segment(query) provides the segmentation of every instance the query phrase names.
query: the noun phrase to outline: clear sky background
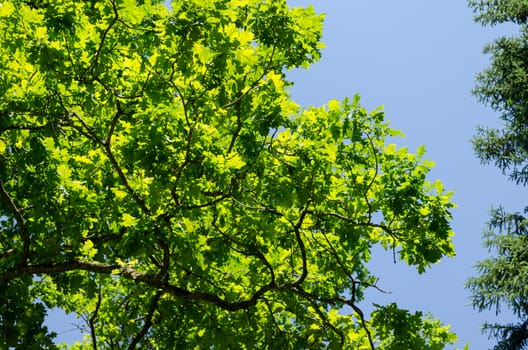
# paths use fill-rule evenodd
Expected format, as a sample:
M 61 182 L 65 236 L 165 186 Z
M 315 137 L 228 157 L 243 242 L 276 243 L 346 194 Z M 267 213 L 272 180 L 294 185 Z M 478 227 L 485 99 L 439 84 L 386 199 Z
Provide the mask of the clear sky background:
M 292 6 L 305 6 L 311 3 L 317 11 L 326 14 L 323 40 L 326 44 L 320 61 L 307 70 L 297 70 L 288 75 L 295 84 L 291 91 L 293 98 L 303 106 L 324 104 L 331 98 L 341 99 L 359 93 L 366 108 L 371 109 L 383 104 L 392 127 L 402 130 L 406 138 L 395 142 L 414 150 L 423 143 L 427 150 L 427 157 L 437 163 L 429 178 L 439 179 L 450 189 L 456 191 L 454 199 L 458 206 L 453 212 L 452 225 L 456 233 L 454 240 L 457 256 L 451 259 L 445 259 L 421 276 L 402 262 L 393 263 L 391 252 L 378 252 L 374 255 L 371 266 L 381 277 L 379 287 L 392 292 L 389 296 L 371 290 L 362 306 L 366 308 L 372 302 L 380 303 L 397 302 L 400 307 L 431 313 L 445 323 L 450 324 L 461 340 L 455 345 L 460 348 L 468 341 L 471 349 L 489 349 L 494 343 L 479 331 L 486 318 L 491 323 L 507 317 L 496 317 L 494 313 L 480 314 L 469 306 L 469 292 L 464 289 L 464 283 L 469 276 L 476 275 L 474 264 L 487 256 L 487 252 L 481 245 L 481 231 L 485 228 L 490 208 L 502 205 L 509 210 L 522 210 L 526 204 L 527 190 L 511 183 L 496 167 L 482 165 L 473 153 L 470 141 L 477 125 L 498 126 L 499 122 L 498 113 L 480 104 L 471 94 L 476 74 L 488 65 L 490 59 L 482 53 L 483 46 L 500 35 L 512 35 L 517 29 L 513 26 L 483 27 L 473 22 L 473 15 L 465 0 L 426 1 L 422 0 L 367 0 L 288 0 Z
M 493 313 L 480 314 L 469 306 L 469 293 L 463 287 L 468 276 L 476 274 L 473 266 L 477 260 L 484 259 L 488 254 L 481 246 L 481 232 L 485 227 L 489 209 L 502 204 L 509 210 L 521 210 L 526 204 L 527 190 L 510 183 L 494 166 L 482 166 L 472 152 L 470 141 L 477 125 L 498 125 L 498 114 L 479 104 L 471 94 L 476 73 L 488 66 L 488 58 L 482 54 L 482 46 L 502 34 L 515 32 L 513 26 L 486 28 L 474 23 L 464 0 L 425 1 L 421 0 L 332 0 L 288 0 L 292 6 L 305 6 L 311 2 L 317 11 L 326 13 L 323 42 L 327 43 L 321 60 L 309 69 L 293 71 L 287 75 L 295 84 L 291 91 L 293 98 L 303 106 L 320 105 L 333 98 L 340 99 L 360 93 L 364 107 L 371 109 L 383 104 L 392 126 L 403 131 L 408 136 L 396 142 L 415 150 L 419 145 L 426 144 L 427 156 L 437 164 L 430 176 L 431 180 L 440 179 L 448 189 L 455 190 L 454 201 L 459 205 L 453 212 L 457 257 L 444 260 L 422 275 L 400 262 L 394 265 L 391 252 L 375 252 L 371 266 L 381 277 L 379 287 L 392 292 L 388 296 L 371 289 L 361 306 L 366 309 L 373 302 L 384 304 L 395 301 L 400 307 L 429 312 L 446 324 L 450 324 L 461 340 L 455 345 L 460 348 L 468 341 L 471 349 L 488 349 L 494 344 L 479 332 L 481 325 L 486 319 L 492 322 L 498 320 Z M 73 341 L 79 338 L 79 333 L 71 323 L 74 319 L 64 317 L 63 313 L 51 311 L 49 319 L 50 328 L 59 333 L 58 341 Z

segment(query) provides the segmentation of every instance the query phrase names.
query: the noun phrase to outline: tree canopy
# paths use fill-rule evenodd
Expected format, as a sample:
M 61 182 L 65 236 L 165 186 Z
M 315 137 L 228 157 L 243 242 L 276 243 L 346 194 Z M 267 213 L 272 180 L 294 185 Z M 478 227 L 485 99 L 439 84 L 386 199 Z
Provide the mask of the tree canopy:
M 289 8 L 285 1 L 239 0 L 177 0 L 168 7 L 158 1 L 113 0 L 99 1 L 8 1 L 0 3 L 0 289 L 11 307 L 0 310 L 0 346 L 10 348 L 25 340 L 5 337 L 14 325 L 28 325 L 42 340 L 39 348 L 54 348 L 48 330 L 40 324 L 47 306 L 75 313 L 86 321 L 87 337 L 73 349 L 268 348 L 440 349 L 457 339 L 439 320 L 398 308 L 396 304 L 376 305 L 370 317 L 359 307 L 367 292 L 378 293 L 377 278 L 366 268 L 373 247 L 379 245 L 421 272 L 444 257 L 454 255 L 450 224 L 451 194 L 438 182 L 425 179 L 433 163 L 425 159 L 423 146 L 413 153 L 390 142 L 402 134 L 388 126 L 381 108 L 369 112 L 361 106 L 359 96 L 304 109 L 290 99 L 285 72 L 293 67 L 307 67 L 319 58 L 323 16 L 308 8 Z
M 503 128 L 479 128 L 472 142 L 476 153 L 483 163 L 493 163 L 514 182 L 523 186 L 528 184 L 528 29 L 526 23 L 528 12 L 528 2 L 517 0 L 507 1 L 469 1 L 470 7 L 474 10 L 477 21 L 483 24 L 493 24 L 512 22 L 520 25 L 519 35 L 508 37 L 500 37 L 485 48 L 485 53 L 491 55 L 491 62 L 489 67 L 477 76 L 477 83 L 474 92 L 478 99 L 499 113 Z M 473 305 L 479 310 L 495 310 L 497 314 L 501 312 L 501 307 L 506 307 L 519 319 L 518 323 L 505 324 L 485 323 L 484 329 L 497 339 L 496 350 L 522 349 L 528 345 L 528 242 L 527 237 L 528 221 L 525 214 L 528 210 L 510 213 L 500 207 L 492 212 L 489 229 L 484 232 L 484 245 L 490 250 L 490 257 L 476 264 L 480 276 L 469 279 L 467 286 L 471 290 Z

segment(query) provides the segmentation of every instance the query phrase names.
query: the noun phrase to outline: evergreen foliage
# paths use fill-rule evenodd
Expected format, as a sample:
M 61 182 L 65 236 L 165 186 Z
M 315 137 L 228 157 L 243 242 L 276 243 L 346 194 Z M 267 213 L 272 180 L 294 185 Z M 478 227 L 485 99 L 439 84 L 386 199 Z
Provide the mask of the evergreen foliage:
M 499 113 L 503 128 L 479 128 L 472 142 L 476 153 L 483 163 L 493 163 L 514 182 L 522 186 L 528 185 L 528 27 L 525 22 L 528 11 L 528 2 L 523 0 L 503 0 L 501 1 L 469 1 L 469 5 L 474 11 L 476 21 L 485 25 L 511 22 L 519 24 L 519 35 L 499 38 L 485 48 L 485 53 L 491 55 L 490 67 L 477 76 L 477 83 L 474 92 L 478 99 Z M 514 350 L 528 348 L 528 261 L 527 210 L 509 214 L 502 207 L 492 211 L 488 230 L 483 233 L 484 245 L 489 249 L 490 257 L 477 264 L 479 276 L 468 279 L 467 287 L 471 290 L 473 306 L 480 311 L 487 310 L 495 310 L 498 315 L 501 311 L 501 307 L 506 307 L 519 319 L 518 323 L 506 324 L 486 323 L 483 329 L 498 340 L 494 350 Z

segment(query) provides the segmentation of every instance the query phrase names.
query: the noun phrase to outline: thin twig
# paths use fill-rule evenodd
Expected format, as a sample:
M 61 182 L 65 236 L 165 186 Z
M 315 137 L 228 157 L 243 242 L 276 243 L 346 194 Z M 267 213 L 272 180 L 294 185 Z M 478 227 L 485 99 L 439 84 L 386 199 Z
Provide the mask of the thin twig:
M 363 311 L 355 304 L 353 300 L 347 300 L 339 296 L 330 298 L 326 297 L 322 297 L 308 292 L 303 289 L 302 286 L 296 286 L 293 291 L 298 294 L 308 299 L 312 299 L 316 300 L 330 304 L 345 304 L 351 307 L 355 311 L 358 316 L 360 320 L 361 327 L 365 330 L 368 338 L 369 344 L 372 350 L 375 350 L 375 347 L 371 332 L 370 331 L 367 326 L 367 323 L 364 317 Z
M 97 65 L 104 45 L 107 37 L 109 33 L 112 28 L 117 22 L 119 18 L 117 6 L 116 7 L 115 1 L 110 1 L 112 4 L 113 11 L 114 13 L 114 17 L 108 26 L 104 31 L 101 37 L 101 39 L 93 60 L 89 69 L 92 76 Z
M 229 235 L 222 231 L 218 226 L 216 222 L 217 216 L 215 211 L 212 224 L 215 229 L 225 238 L 235 244 L 244 247 L 251 251 L 244 251 L 235 247 L 231 246 L 231 249 L 241 254 L 248 256 L 253 256 L 260 260 L 268 269 L 270 273 L 271 279 L 270 284 L 275 285 L 276 281 L 275 273 L 273 267 L 266 258 L 263 253 L 259 251 L 257 247 L 248 245 Z
M 379 162 L 374 144 L 369 134 L 365 132 L 366 135 L 372 149 L 375 162 L 375 167 L 374 165 L 375 172 L 370 182 L 365 190 L 364 195 L 365 201 L 368 208 L 368 213 L 369 221 L 373 220 L 372 219 L 372 207 L 370 202 L 368 198 L 368 193 L 372 187 L 378 175 L 379 169 Z
M 105 144 L 104 142 L 100 140 L 101 143 L 104 148 L 106 154 L 115 171 L 116 171 L 121 182 L 138 205 L 139 205 L 143 212 L 149 216 L 153 216 L 150 210 L 147 206 L 145 202 L 133 189 L 129 183 L 124 173 L 113 154 L 113 153 L 109 144 Z

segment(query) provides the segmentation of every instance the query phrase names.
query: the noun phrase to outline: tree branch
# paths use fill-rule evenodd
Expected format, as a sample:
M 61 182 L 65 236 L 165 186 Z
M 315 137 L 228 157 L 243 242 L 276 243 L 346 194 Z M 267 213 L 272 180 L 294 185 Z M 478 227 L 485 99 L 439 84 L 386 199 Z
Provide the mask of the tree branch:
M 145 336 L 149 329 L 152 325 L 152 318 L 157 307 L 159 300 L 163 294 L 163 292 L 157 292 L 154 296 L 150 304 L 149 310 L 142 328 L 134 338 L 128 348 L 128 350 L 132 350 L 135 349 L 141 339 Z
M 374 170 L 375 170 L 374 176 L 372 178 L 365 191 L 364 192 L 364 197 L 366 204 L 368 208 L 369 221 L 373 220 L 372 219 L 372 207 L 368 198 L 368 193 L 372 187 L 378 175 L 379 171 L 379 162 L 374 143 L 371 138 L 369 134 L 366 132 L 365 133 L 372 149 L 375 162 Z
M 229 235 L 222 231 L 218 226 L 216 222 L 217 216 L 215 210 L 212 225 L 217 231 L 219 233 L 225 238 L 235 244 L 246 248 L 250 250 L 246 252 L 240 249 L 234 247 L 230 247 L 235 251 L 246 256 L 253 256 L 260 260 L 267 268 L 269 270 L 271 278 L 271 284 L 276 284 L 276 279 L 274 270 L 272 266 L 263 254 L 258 249 L 258 247 L 248 245 Z
M 117 6 L 115 2 L 116 1 L 109 1 L 111 2 L 114 14 L 114 17 L 110 23 L 101 36 L 101 39 L 93 60 L 89 68 L 90 74 L 94 75 L 93 74 L 95 69 L 98 63 L 99 59 L 100 56 L 108 34 L 112 28 L 117 22 L 119 18 Z
M 204 292 L 190 291 L 171 284 L 155 275 L 139 271 L 127 266 L 111 265 L 105 263 L 81 260 L 72 260 L 63 263 L 19 266 L 6 270 L 0 277 L 0 285 L 4 284 L 11 280 L 25 276 L 34 275 L 60 273 L 70 271 L 80 270 L 109 275 L 116 274 L 128 279 L 143 283 L 151 287 L 164 291 L 184 300 L 208 302 L 228 311 L 236 311 L 250 308 L 254 306 L 264 294 L 272 290 L 278 290 L 279 288 L 276 284 L 271 282 L 263 286 L 259 289 L 249 298 L 245 300 L 229 302 L 214 294 Z
M 298 279 L 294 282 L 288 285 L 291 286 L 298 286 L 303 283 L 306 278 L 308 274 L 307 259 L 306 248 L 303 240 L 302 239 L 300 229 L 305 218 L 308 212 L 309 203 L 307 203 L 306 207 L 301 213 L 299 220 L 295 225 L 293 231 L 294 231 L 298 246 L 301 252 L 302 264 L 302 272 Z
M 113 117 L 111 121 L 109 130 L 107 135 L 104 141 L 102 142 L 106 145 L 110 145 L 111 139 L 120 116 L 124 114 L 120 103 L 118 99 L 116 99 L 116 102 L 117 110 Z
M 237 122 L 236 120 L 237 125 L 235 131 L 234 131 L 227 151 L 227 155 L 229 155 L 232 151 L 236 141 L 242 129 L 243 123 L 242 124 L 241 109 L 241 99 L 238 99 L 236 103 L 236 112 Z
M 99 140 L 103 146 L 110 162 L 115 171 L 116 171 L 121 182 L 138 205 L 139 205 L 143 212 L 149 216 L 153 216 L 150 210 L 147 206 L 144 200 L 133 190 L 128 181 L 117 161 L 114 156 L 109 144 L 107 144 L 103 141 Z
M 394 238 L 401 238 L 401 235 L 386 225 L 383 225 L 370 222 L 359 222 L 338 213 L 331 212 L 329 213 L 318 213 L 313 211 L 309 211 L 309 213 L 314 215 L 318 217 L 325 216 L 331 216 L 340 219 L 349 223 L 355 226 L 360 226 L 367 227 L 378 228 L 382 230 Z
M 89 319 L 89 324 L 92 341 L 93 350 L 97 350 L 98 349 L 97 342 L 97 338 L 95 328 L 95 321 L 98 316 L 98 314 L 100 307 L 102 299 L 101 290 L 101 285 L 99 285 L 98 293 L 98 297 L 95 310 L 94 311 L 92 315 Z
M 338 296 L 330 298 L 325 298 L 308 292 L 303 289 L 302 286 L 296 286 L 294 291 L 305 298 L 309 300 L 315 300 L 323 302 L 330 304 L 345 304 L 351 307 L 358 316 L 359 317 L 361 326 L 364 330 L 366 332 L 369 343 L 372 350 L 375 350 L 375 347 L 370 330 L 368 329 L 366 321 L 364 317 L 363 311 L 355 304 L 354 300 L 350 299 L 348 300 Z
M 5 188 L 2 180 L 0 180 L 0 194 L 1 196 L 7 204 L 13 214 L 14 215 L 20 230 L 22 240 L 23 244 L 23 251 L 21 260 L 20 265 L 25 266 L 28 262 L 30 250 L 30 234 L 28 228 L 20 210 L 18 209 L 10 195 L 7 192 Z
M 0 127 L 0 132 L 2 132 L 10 130 L 29 130 L 33 131 L 40 130 L 44 129 L 49 126 L 49 124 L 45 124 L 43 125 L 12 125 L 4 126 Z

